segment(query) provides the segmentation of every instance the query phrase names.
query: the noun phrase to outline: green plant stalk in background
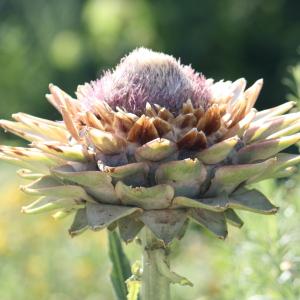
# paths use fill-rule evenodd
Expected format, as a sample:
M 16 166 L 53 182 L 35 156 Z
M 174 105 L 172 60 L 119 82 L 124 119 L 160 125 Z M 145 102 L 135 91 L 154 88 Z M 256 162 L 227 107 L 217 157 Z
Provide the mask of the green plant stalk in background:
M 109 256 L 112 263 L 112 269 L 110 277 L 113 285 L 116 296 L 118 300 L 123 300 L 127 299 L 127 293 L 128 295 L 127 287 L 125 283 L 126 279 L 130 277 L 131 272 L 130 271 L 130 265 L 128 260 L 122 248 L 121 242 L 116 231 L 110 232 L 110 230 L 108 234 L 109 240 Z

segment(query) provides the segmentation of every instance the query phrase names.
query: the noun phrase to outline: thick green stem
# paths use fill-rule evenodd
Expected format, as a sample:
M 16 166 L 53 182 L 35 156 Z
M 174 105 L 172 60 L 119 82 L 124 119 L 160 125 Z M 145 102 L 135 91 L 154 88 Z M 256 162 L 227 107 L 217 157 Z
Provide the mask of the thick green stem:
M 169 264 L 168 249 L 165 249 L 161 244 L 155 237 L 149 229 L 144 228 L 142 234 L 143 258 L 143 264 L 142 287 L 142 300 L 170 300 L 170 279 L 164 276 L 160 271 L 162 264 Z

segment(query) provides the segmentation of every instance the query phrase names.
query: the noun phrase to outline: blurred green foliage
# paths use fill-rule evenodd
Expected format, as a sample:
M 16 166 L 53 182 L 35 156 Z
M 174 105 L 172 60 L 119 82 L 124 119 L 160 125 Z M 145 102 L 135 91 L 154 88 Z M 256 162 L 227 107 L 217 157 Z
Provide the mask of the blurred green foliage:
M 290 90 L 289 99 L 300 99 L 300 80 L 298 59 L 300 28 L 300 0 L 224 0 L 220 1 L 174 0 L 66 0 L 62 1 L 20 0 L 1 0 L 0 5 L 0 108 L 1 118 L 8 118 L 10 114 L 20 111 L 55 119 L 59 116 L 43 98 L 49 82 L 53 82 L 72 94 L 78 84 L 95 79 L 106 69 L 115 65 L 124 54 L 139 46 L 144 46 L 172 54 L 210 77 L 218 79 L 235 79 L 243 76 L 251 83 L 259 77 L 265 78 L 265 87 L 257 107 L 267 107 L 283 102 L 288 88 L 281 83 L 283 77 Z M 231 228 L 229 237 L 226 242 L 217 240 L 195 226 L 191 228 L 181 243 L 174 246 L 173 268 L 194 282 L 195 288 L 173 286 L 173 300 L 276 300 L 300 298 L 300 251 L 299 230 L 300 208 L 300 174 L 285 182 L 263 182 L 260 187 L 281 209 L 277 216 L 261 217 L 247 213 L 242 215 L 246 222 L 242 230 Z M 107 238 L 105 232 L 96 233 L 90 232 L 71 240 L 67 233 L 69 219 L 57 223 L 48 216 L 22 216 L 18 209 L 29 200 L 17 190 L 21 180 L 14 175 L 15 169 L 4 164 L 0 164 L 0 294 L 0 300 L 25 300 L 29 299 L 50 300 L 76 300 L 113 299 L 112 289 L 109 280 L 110 265 L 107 254 Z M 132 262 L 137 260 L 139 251 L 138 246 L 131 244 L 125 248 Z M 1 132 L 0 141 L 5 137 Z
M 300 104 L 300 63 L 297 63 L 296 65 L 288 67 L 289 76 L 283 79 L 283 83 L 289 88 L 289 92 L 287 96 L 288 100 L 298 102 L 298 108 Z
M 12 112 L 21 111 L 56 117 L 54 110 L 43 101 L 43 96 L 47 91 L 48 82 L 54 82 L 70 93 L 75 92 L 77 84 L 95 79 L 102 71 L 115 65 L 124 54 L 139 46 L 144 46 L 169 53 L 181 58 L 184 63 L 191 64 L 198 70 L 210 77 L 218 79 L 234 79 L 244 76 L 251 83 L 262 76 L 266 81 L 259 106 L 269 106 L 283 101 L 286 89 L 279 83 L 286 74 L 286 66 L 294 64 L 297 58 L 297 49 L 299 45 L 300 27 L 300 2 L 296 0 L 226 0 L 220 1 L 176 0 L 172 1 L 144 0 L 55 0 L 51 1 L 29 0 L 1 0 L 0 5 L 0 97 L 1 117 L 8 117 Z

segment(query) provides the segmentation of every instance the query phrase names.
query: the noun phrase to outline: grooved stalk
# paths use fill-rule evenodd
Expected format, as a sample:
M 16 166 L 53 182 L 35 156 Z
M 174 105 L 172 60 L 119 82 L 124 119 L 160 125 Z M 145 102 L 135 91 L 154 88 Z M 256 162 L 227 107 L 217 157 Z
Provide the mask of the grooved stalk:
M 162 256 L 161 254 L 163 253 L 164 262 L 168 262 L 168 249 L 164 249 L 156 238 L 148 228 L 144 228 L 142 235 L 143 257 L 143 264 L 142 287 L 142 300 L 170 300 L 170 280 L 160 273 L 158 268 L 158 264 L 163 263 L 158 258 Z

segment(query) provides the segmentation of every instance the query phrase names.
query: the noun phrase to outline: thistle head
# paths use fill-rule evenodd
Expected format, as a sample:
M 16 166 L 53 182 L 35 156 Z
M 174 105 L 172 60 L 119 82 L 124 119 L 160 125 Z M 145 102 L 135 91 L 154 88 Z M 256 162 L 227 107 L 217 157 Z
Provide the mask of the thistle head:
M 114 109 L 119 106 L 130 112 L 140 115 L 144 110 L 148 101 L 151 104 L 157 104 L 168 109 L 175 114 L 179 112 L 185 102 L 190 99 L 195 107 L 207 108 L 210 95 L 209 90 L 204 76 L 196 72 L 189 66 L 183 65 L 172 56 L 143 48 L 138 48 L 122 59 L 119 65 L 112 71 L 105 72 L 103 76 L 89 85 L 81 86 L 78 92 L 78 97 L 90 108 L 95 101 L 104 101 Z
M 300 155 L 281 153 L 284 149 L 300 142 L 300 112 L 287 113 L 296 105 L 292 101 L 263 111 L 257 111 L 254 107 L 264 81 L 258 80 L 246 90 L 246 80 L 242 78 L 232 82 L 207 80 L 188 66 L 184 66 L 171 56 L 141 48 L 133 51 L 112 71 L 108 71 L 97 81 L 78 87 L 77 100 L 52 84 L 47 98 L 61 114 L 63 121 L 56 122 L 20 113 L 12 115 L 15 121 L 0 120 L 1 127 L 31 142 L 30 148 L 0 146 L 0 159 L 24 167 L 18 173 L 23 177 L 35 181 L 21 188 L 25 193 L 42 196 L 38 200 L 24 207 L 22 211 L 26 213 L 53 211 L 56 219 L 75 212 L 75 218 L 70 230 L 72 236 L 82 233 L 86 229 L 98 230 L 118 226 L 122 239 L 127 242 L 132 241 L 145 225 L 164 246 L 176 238 L 181 238 L 189 219 L 199 223 L 220 238 L 225 238 L 227 234 L 227 222 L 241 228 L 243 223 L 234 210 L 244 210 L 264 214 L 274 214 L 278 209 L 261 192 L 251 188 L 251 184 L 270 178 L 280 178 L 289 176 L 297 170 L 296 165 L 300 164 Z

